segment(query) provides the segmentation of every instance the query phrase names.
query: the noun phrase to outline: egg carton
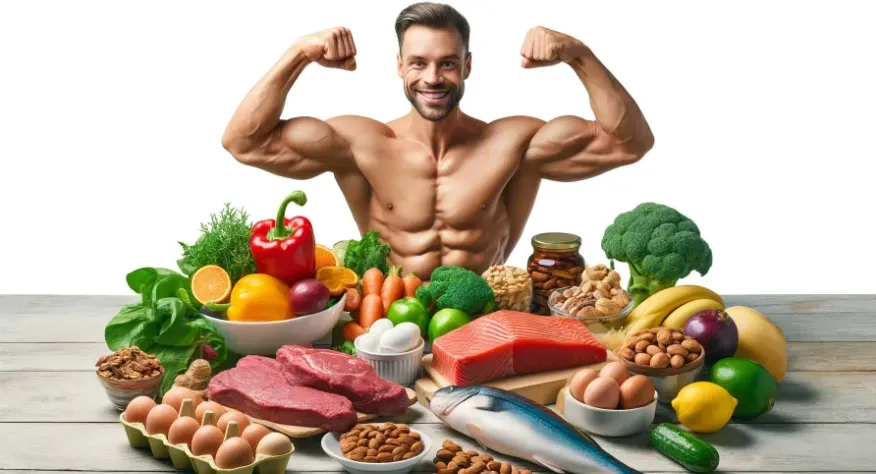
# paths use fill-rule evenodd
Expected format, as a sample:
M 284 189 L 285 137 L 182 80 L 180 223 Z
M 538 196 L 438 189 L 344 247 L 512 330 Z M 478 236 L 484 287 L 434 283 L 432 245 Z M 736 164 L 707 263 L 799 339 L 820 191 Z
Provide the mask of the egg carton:
M 149 447 L 153 456 L 158 459 L 165 459 L 170 458 L 172 464 L 175 468 L 185 470 L 192 470 L 197 474 L 284 474 L 295 448 L 293 444 L 289 452 L 279 455 L 255 454 L 255 459 L 250 465 L 232 469 L 222 469 L 216 465 L 212 456 L 208 454 L 197 456 L 192 453 L 187 445 L 183 443 L 175 445 L 170 443 L 166 435 L 160 434 L 152 435 L 148 434 L 143 423 L 133 423 L 126 421 L 124 411 L 120 416 L 120 421 L 124 428 L 130 445 L 135 448 L 142 448 Z M 195 418 L 192 399 L 185 399 L 182 403 L 179 417 L 186 416 Z M 237 422 L 232 420 L 226 429 L 225 440 L 240 435 L 240 430 Z M 204 415 L 202 425 L 208 424 L 216 426 L 215 412 L 207 410 Z

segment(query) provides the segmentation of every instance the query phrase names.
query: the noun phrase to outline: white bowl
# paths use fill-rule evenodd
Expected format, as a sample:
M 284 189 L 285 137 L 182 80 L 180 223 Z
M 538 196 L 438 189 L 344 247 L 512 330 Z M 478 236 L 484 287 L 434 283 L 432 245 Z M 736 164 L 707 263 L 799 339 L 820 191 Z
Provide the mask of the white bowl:
M 639 408 L 623 410 L 619 409 L 613 410 L 597 408 L 584 404 L 573 397 L 567 389 L 565 395 L 563 415 L 571 424 L 593 434 L 609 437 L 618 437 L 629 436 L 650 429 L 655 416 L 657 404 L 657 391 L 654 392 L 654 400 L 649 404 Z
M 331 332 L 341 317 L 345 303 L 346 294 L 336 304 L 326 310 L 281 321 L 255 322 L 230 321 L 204 315 L 224 337 L 228 350 L 239 355 L 251 355 L 274 356 L 278 349 L 285 345 L 308 345 L 322 338 Z
M 383 463 L 368 463 L 351 460 L 345 457 L 340 448 L 339 441 L 341 433 L 328 433 L 324 435 L 321 441 L 321 445 L 325 453 L 342 465 L 346 471 L 352 474 L 359 474 L 379 472 L 389 474 L 406 474 L 414 470 L 421 461 L 431 450 L 431 439 L 420 430 L 410 430 L 419 434 L 424 447 L 421 453 L 418 455 L 406 460 Z
M 354 345 L 356 349 L 357 356 L 370 364 L 379 378 L 404 386 L 412 385 L 420 375 L 420 370 L 425 347 L 425 341 L 421 336 L 419 345 L 412 350 L 403 353 L 393 354 L 374 353 L 363 350 L 357 342 L 359 338 L 354 341 Z

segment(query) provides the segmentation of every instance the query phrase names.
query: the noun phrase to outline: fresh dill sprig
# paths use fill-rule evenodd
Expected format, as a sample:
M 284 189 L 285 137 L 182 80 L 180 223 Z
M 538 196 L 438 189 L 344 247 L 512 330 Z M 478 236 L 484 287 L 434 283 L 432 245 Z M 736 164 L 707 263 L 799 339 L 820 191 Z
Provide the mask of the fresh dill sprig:
M 256 267 L 249 243 L 252 226 L 247 213 L 243 208 L 237 209 L 231 207 L 230 203 L 226 203 L 219 215 L 211 214 L 209 223 L 200 223 L 201 236 L 192 246 L 179 241 L 183 249 L 183 257 L 177 262 L 181 271 L 190 276 L 199 268 L 208 265 L 218 265 L 228 272 L 233 284 L 245 275 L 256 272 Z

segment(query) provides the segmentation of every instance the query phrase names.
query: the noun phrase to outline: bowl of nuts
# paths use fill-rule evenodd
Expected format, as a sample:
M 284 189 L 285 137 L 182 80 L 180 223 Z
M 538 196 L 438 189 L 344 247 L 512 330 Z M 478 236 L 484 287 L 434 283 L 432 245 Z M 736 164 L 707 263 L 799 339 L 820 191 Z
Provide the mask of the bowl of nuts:
M 667 403 L 671 402 L 682 388 L 696 380 L 704 365 L 705 357 L 705 350 L 696 340 L 677 329 L 658 327 L 635 332 L 625 343 L 620 351 L 621 358 L 630 372 L 647 376 L 655 386 L 660 401 Z
M 96 373 L 109 399 L 119 411 L 124 411 L 131 400 L 140 396 L 155 398 L 158 393 L 164 373 L 164 369 L 157 358 L 140 350 L 136 345 L 100 357 L 96 364 Z
M 431 449 L 431 440 L 425 433 L 411 429 L 405 424 L 393 424 L 388 422 L 381 424 L 360 424 L 344 434 L 328 433 L 323 436 L 321 443 L 324 452 L 339 463 L 349 474 L 361 474 L 379 472 L 393 474 L 407 474 L 413 470 Z
M 630 296 L 621 286 L 621 278 L 618 272 L 602 264 L 598 264 L 587 268 L 582 275 L 582 281 L 580 285 L 560 288 L 552 292 L 548 300 L 548 305 L 552 315 L 557 316 L 575 318 L 586 324 L 601 324 L 610 328 L 622 323 L 633 307 Z

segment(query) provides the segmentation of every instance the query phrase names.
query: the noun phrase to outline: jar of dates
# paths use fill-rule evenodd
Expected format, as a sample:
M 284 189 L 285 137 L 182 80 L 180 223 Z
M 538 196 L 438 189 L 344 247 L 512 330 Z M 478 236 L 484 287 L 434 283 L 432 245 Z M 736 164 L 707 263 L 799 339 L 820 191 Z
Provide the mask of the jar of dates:
M 530 312 L 534 314 L 549 315 L 548 299 L 551 293 L 558 288 L 580 285 L 585 265 L 584 259 L 580 254 L 581 238 L 577 235 L 566 233 L 544 233 L 536 235 L 532 238 L 533 254 L 528 258 L 527 270 L 533 282 L 534 289 Z

